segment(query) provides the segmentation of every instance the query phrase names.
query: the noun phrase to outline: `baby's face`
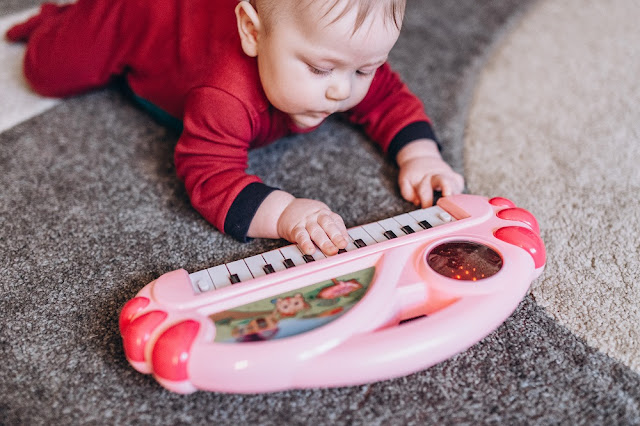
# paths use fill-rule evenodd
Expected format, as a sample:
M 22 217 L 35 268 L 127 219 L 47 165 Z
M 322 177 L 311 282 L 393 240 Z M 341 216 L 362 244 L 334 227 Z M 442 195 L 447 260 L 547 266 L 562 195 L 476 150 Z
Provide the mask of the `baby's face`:
M 305 128 L 316 126 L 332 113 L 349 110 L 363 100 L 368 91 L 376 71 L 386 60 L 391 49 L 397 40 L 399 32 L 394 23 L 384 16 L 382 7 L 378 7 L 367 19 L 354 35 L 353 31 L 357 12 L 355 8 L 336 22 L 331 23 L 345 7 L 339 3 L 326 17 L 326 1 L 314 1 L 296 17 L 289 13 L 277 20 L 267 34 L 259 38 L 257 58 L 261 82 L 267 97 L 274 107 L 288 114 L 298 127 Z

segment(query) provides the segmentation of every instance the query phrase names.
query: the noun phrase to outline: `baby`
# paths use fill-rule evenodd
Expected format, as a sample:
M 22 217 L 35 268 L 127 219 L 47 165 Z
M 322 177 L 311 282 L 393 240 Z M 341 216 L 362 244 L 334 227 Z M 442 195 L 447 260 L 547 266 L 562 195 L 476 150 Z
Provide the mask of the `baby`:
M 28 42 L 24 65 L 25 76 L 35 91 L 47 96 L 69 96 L 106 85 L 114 76 L 123 76 L 138 101 L 167 122 L 180 123 L 181 135 L 175 150 L 176 173 L 184 182 L 193 206 L 218 229 L 242 241 L 248 238 L 283 238 L 298 245 L 308 255 L 318 247 L 329 256 L 346 246 L 348 237 L 342 218 L 320 201 L 299 198 L 263 183 L 258 177 L 246 174 L 249 149 L 265 145 L 287 135 L 312 131 L 333 113 L 342 113 L 349 121 L 361 127 L 399 167 L 399 191 L 406 200 L 424 207 L 431 205 L 434 190 L 440 190 L 444 196 L 462 192 L 464 180 L 442 160 L 432 127 L 419 99 L 411 93 L 387 64 L 387 58 L 399 35 L 406 0 L 82 0 L 72 5 L 43 4 L 40 14 L 8 31 L 9 40 Z

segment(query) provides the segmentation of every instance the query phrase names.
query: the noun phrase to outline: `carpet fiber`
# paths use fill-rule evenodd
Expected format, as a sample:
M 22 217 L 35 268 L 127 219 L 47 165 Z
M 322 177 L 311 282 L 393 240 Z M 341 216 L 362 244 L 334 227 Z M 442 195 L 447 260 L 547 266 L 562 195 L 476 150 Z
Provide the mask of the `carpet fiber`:
M 623 357 L 602 349 L 585 334 L 570 327 L 572 312 L 555 308 L 553 293 L 541 289 L 591 281 L 577 276 L 571 259 L 582 262 L 592 248 L 583 240 L 561 259 L 550 258 L 548 269 L 534 285 L 534 291 L 502 326 L 474 347 L 430 369 L 393 380 L 346 388 L 297 390 L 261 395 L 234 395 L 200 392 L 185 396 L 167 392 L 152 379 L 133 370 L 124 358 L 117 324 L 120 307 L 151 280 L 178 267 L 193 271 L 270 250 L 283 242 L 257 240 L 244 245 L 218 233 L 191 208 L 181 183 L 176 178 L 171 155 L 178 136 L 153 122 L 114 89 L 110 88 L 62 101 L 46 112 L 0 132 L 0 311 L 3 319 L 0 328 L 0 424 L 374 424 L 567 424 L 640 424 L 640 376 Z M 507 44 L 542 7 L 532 0 L 454 1 L 410 0 L 403 34 L 389 60 L 425 103 L 445 146 L 444 156 L 465 175 L 473 192 L 509 196 L 539 217 L 550 253 L 565 249 L 563 236 L 572 224 L 546 196 L 561 186 L 532 189 L 531 182 L 508 176 L 494 173 L 485 175 L 462 154 L 474 155 L 493 133 L 477 132 L 471 123 L 467 134 L 468 148 L 463 148 L 467 115 L 494 106 L 476 90 L 476 82 L 489 81 Z M 333 118 L 311 134 L 286 139 L 251 154 L 250 171 L 296 195 L 321 199 L 343 216 L 349 227 L 412 210 L 412 206 L 402 201 L 395 184 L 398 173 L 359 132 Z M 569 206 L 576 210 L 592 201 L 611 206 L 616 200 L 599 198 L 606 191 L 588 192 L 584 186 L 573 194 Z M 517 172 L 551 179 L 549 170 L 536 168 L 539 157 L 523 155 L 514 167 Z M 37 2 L 0 1 L 0 14 L 6 17 Z M 525 134 L 496 121 L 496 126 L 522 142 Z M 559 182 L 569 182 L 576 171 L 558 168 L 553 172 L 567 175 Z M 2 89 L 0 116 L 12 108 Z M 491 154 L 511 156 L 505 141 Z M 529 130 L 540 117 L 538 108 L 529 114 Z M 511 88 L 494 95 L 508 98 Z M 569 2 L 576 10 L 583 6 L 576 1 Z M 598 154 L 617 154 L 613 148 Z M 582 319 L 597 319 L 585 313 Z

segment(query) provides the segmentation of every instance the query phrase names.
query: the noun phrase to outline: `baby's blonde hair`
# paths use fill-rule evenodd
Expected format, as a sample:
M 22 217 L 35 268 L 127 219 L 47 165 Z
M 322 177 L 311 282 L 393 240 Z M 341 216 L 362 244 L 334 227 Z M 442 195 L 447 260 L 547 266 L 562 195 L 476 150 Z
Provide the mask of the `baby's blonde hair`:
M 345 7 L 341 12 L 330 24 L 339 20 L 349 13 L 353 8 L 357 8 L 357 12 L 356 19 L 353 31 L 354 33 L 358 31 L 374 8 L 382 1 L 380 0 L 346 0 L 347 2 Z M 400 30 L 405 9 L 406 4 L 406 0 L 384 0 L 385 4 L 384 17 L 387 22 L 393 22 L 397 29 Z M 325 16 L 331 12 L 341 0 L 332 0 L 333 4 L 326 11 Z
M 385 2 L 384 16 L 387 21 L 392 22 L 400 31 L 406 5 L 406 0 L 326 0 L 331 4 L 326 8 L 325 15 L 320 18 L 325 18 L 341 1 L 346 1 L 346 5 L 341 12 L 329 25 L 339 20 L 355 8 L 357 8 L 357 12 L 355 24 L 353 31 L 354 35 L 359 30 L 369 15 L 381 2 Z M 292 3 L 281 0 L 249 0 L 252 5 L 264 20 L 268 28 L 275 20 L 275 18 L 278 14 L 278 6 L 282 6 L 284 2 L 287 6 Z M 312 2 L 318 0 L 293 0 L 296 12 L 300 12 L 302 8 L 309 6 Z

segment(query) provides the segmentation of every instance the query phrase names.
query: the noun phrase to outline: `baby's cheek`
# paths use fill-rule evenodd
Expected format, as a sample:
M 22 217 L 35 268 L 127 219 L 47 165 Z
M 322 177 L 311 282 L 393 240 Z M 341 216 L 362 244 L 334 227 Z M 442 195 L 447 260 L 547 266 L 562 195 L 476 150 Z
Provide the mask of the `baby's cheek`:
M 353 95 L 354 101 L 354 106 L 361 102 L 366 96 L 370 88 L 372 82 L 372 78 L 371 80 L 357 84 L 356 85 L 354 89 Z

